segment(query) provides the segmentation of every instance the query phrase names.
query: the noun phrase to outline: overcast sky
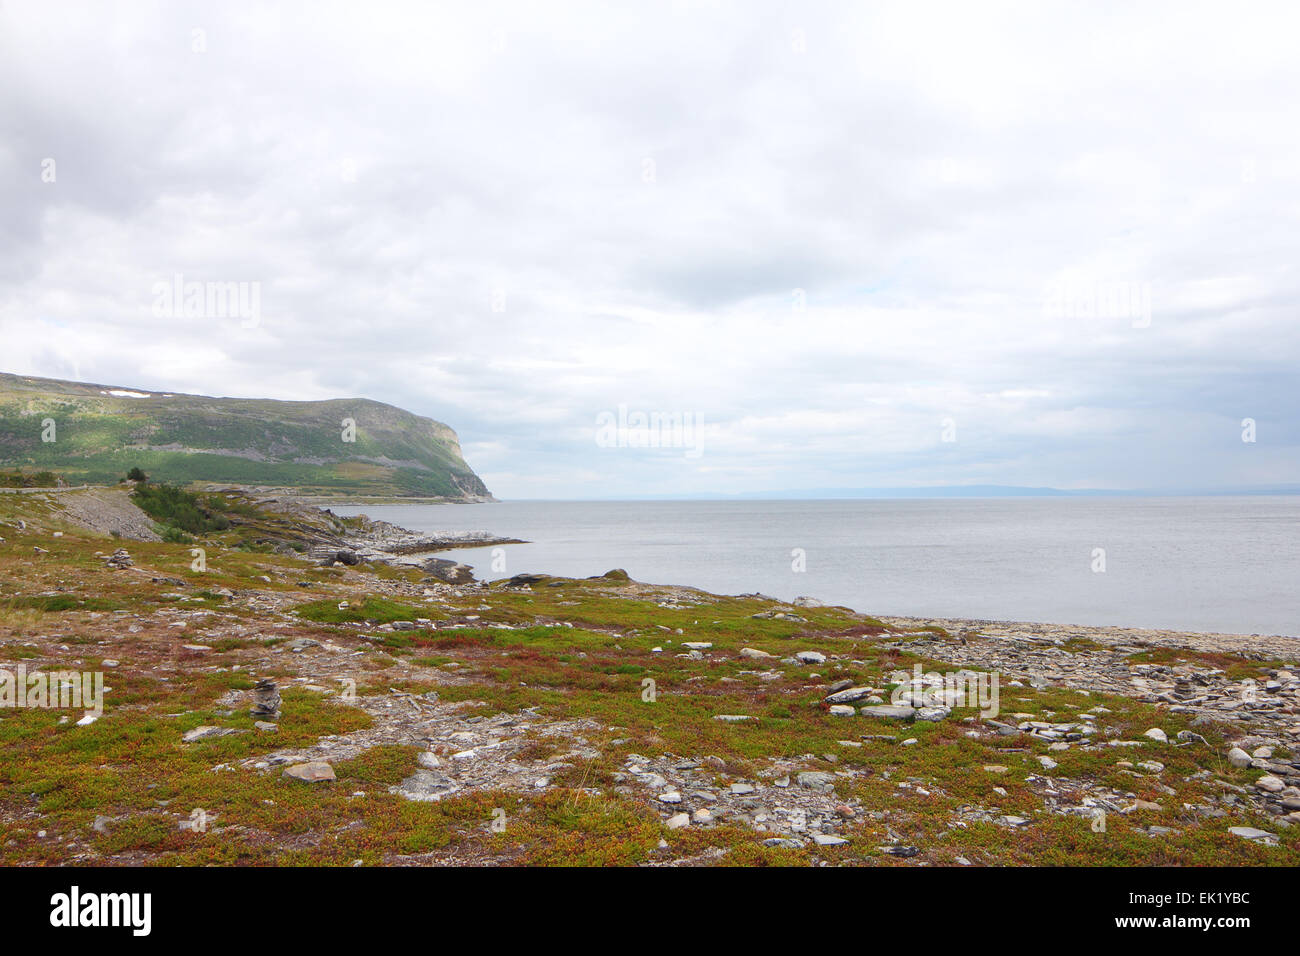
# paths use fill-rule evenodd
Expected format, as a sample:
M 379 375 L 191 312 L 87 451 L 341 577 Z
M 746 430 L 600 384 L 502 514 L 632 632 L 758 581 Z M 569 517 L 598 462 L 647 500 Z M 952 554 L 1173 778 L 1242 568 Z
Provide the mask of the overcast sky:
M 982 483 L 1113 488 L 1260 485 L 1300 480 L 1300 61 L 1296 4 L 687 3 L 591 4 L 78 4 L 0 0 L 0 370 L 151 389 L 292 400 L 364 395 L 445 421 L 459 432 L 467 459 L 499 497 L 563 497 Z M 259 297 L 256 319 L 160 310 L 156 283 L 242 283 Z M 619 407 L 702 422 L 674 448 L 607 447 L 596 424 Z M 1242 419 L 1256 420 L 1256 442 L 1242 442 Z

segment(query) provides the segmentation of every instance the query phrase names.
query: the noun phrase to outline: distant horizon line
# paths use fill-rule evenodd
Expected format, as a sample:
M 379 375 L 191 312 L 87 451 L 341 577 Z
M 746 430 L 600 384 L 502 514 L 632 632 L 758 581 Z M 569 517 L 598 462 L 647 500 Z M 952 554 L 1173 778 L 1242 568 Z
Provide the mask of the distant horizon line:
M 1300 495 L 1300 484 L 1237 486 L 1222 488 L 1159 489 L 1063 489 L 1048 487 L 988 485 L 959 485 L 862 489 L 845 489 L 773 490 L 757 492 L 705 492 L 670 494 L 635 494 L 563 497 L 537 496 L 494 496 L 500 501 L 669 501 L 761 500 L 776 501 L 811 500 L 858 500 L 1051 497 L 1215 497 Z

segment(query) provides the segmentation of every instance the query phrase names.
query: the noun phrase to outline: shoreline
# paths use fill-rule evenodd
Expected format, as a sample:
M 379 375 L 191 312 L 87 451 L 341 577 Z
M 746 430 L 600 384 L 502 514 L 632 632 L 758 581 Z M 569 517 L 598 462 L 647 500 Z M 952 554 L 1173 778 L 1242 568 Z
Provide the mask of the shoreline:
M 524 539 L 483 530 L 420 532 L 362 514 L 348 517 L 345 521 L 365 520 L 360 527 L 348 527 L 332 510 L 332 506 L 361 507 L 365 504 L 413 504 L 490 503 L 496 500 L 412 498 L 371 500 L 277 493 L 280 489 L 224 485 L 219 490 L 243 494 L 272 510 L 308 539 L 310 557 L 317 561 L 336 551 L 353 551 L 360 559 L 401 567 L 416 567 L 447 560 L 434 557 L 449 551 L 531 543 Z M 802 597 L 788 601 L 768 595 L 760 595 L 773 602 L 798 607 L 802 601 L 811 600 L 813 605 L 838 606 L 889 625 L 914 628 L 937 626 L 951 632 L 974 631 L 995 638 L 1016 638 L 1058 641 L 1089 639 L 1112 645 L 1190 647 L 1210 652 L 1268 651 L 1284 656 L 1295 653 L 1300 634 L 1252 634 L 1110 624 L 1105 625 L 949 616 L 889 614 Z M 68 495 L 73 500 L 95 500 L 91 512 L 106 509 L 105 493 L 122 492 L 121 486 L 91 486 L 62 488 L 2 489 L 14 493 Z M 60 504 L 67 518 L 94 531 L 116 530 L 95 521 L 87 510 Z M 154 540 L 153 536 L 122 533 L 129 540 Z M 659 583 L 652 586 L 670 588 L 696 586 Z M 304 510 L 319 521 L 302 522 Z
M 1235 652 L 1266 649 L 1283 654 L 1295 654 L 1300 651 L 1300 638 L 1286 635 L 1249 635 L 1237 633 L 1191 631 L 1167 628 L 1143 628 L 1115 625 L 1062 624 L 1030 621 L 890 615 L 871 615 L 887 625 L 905 627 L 940 626 L 951 632 L 974 631 L 994 639 L 1039 639 L 1047 641 L 1067 641 L 1075 639 L 1103 639 L 1112 646 L 1147 646 L 1192 647 L 1209 651 Z
M 1233 652 L 1267 649 L 1285 656 L 1300 650 L 1300 635 L 1270 634 L 1245 634 L 1237 632 L 1204 631 L 1112 625 L 1067 624 L 1027 620 L 880 614 L 846 605 L 836 605 L 891 625 L 914 627 L 939 626 L 949 631 L 970 630 L 984 632 L 987 636 L 1010 637 L 1012 632 L 1050 640 L 1093 639 L 1106 638 L 1105 643 L 1193 647 L 1204 650 Z M 427 559 L 448 551 L 502 545 L 532 543 L 522 539 L 492 536 L 489 532 L 443 532 L 458 537 L 422 538 L 420 533 L 365 515 L 374 526 L 381 526 L 416 540 L 385 549 L 369 549 L 388 556 L 387 564 L 411 566 L 411 562 L 397 559 L 419 556 Z M 294 498 L 298 502 L 332 514 L 331 510 L 302 498 Z M 764 595 L 775 602 L 799 607 L 800 597 L 787 601 Z M 828 602 L 813 598 L 814 604 L 830 606 Z M 655 582 L 656 587 L 680 586 Z M 431 542 L 435 547 L 422 547 Z M 377 556 L 370 560 L 386 560 Z M 367 539 L 357 538 L 364 545 Z

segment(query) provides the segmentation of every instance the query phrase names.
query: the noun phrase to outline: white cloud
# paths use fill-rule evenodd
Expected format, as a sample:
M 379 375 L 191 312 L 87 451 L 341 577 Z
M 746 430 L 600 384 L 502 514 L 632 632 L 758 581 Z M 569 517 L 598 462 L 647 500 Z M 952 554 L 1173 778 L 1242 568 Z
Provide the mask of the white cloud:
M 1291 42 L 1300 13 L 1281 2 L 1233 10 L 1168 3 L 1137 6 L 923 3 L 780 5 L 748 2 L 627 8 L 520 4 L 202 5 L 108 9 L 8 1 L 0 12 L 0 314 L 7 370 L 149 389 L 302 399 L 363 394 L 445 420 L 459 431 L 471 462 L 500 496 L 734 491 L 964 482 L 1070 486 L 1214 485 L 1289 480 L 1300 463 L 1293 215 L 1300 199 L 1300 130 L 1291 120 L 1300 80 Z M 595 445 L 596 414 L 623 404 L 648 411 L 692 411 L 710 426 L 702 457 Z M 151 285 L 179 273 L 198 281 L 260 283 L 262 322 L 160 318 L 150 310 Z M 1150 326 L 1121 311 L 1052 309 L 1045 303 L 1062 282 L 1074 290 L 1149 290 Z M 1262 422 L 1258 445 L 1238 447 L 1237 424 L 1247 414 Z M 952 417 L 958 440 L 940 442 L 940 421 Z M 42 161 L 54 158 L 57 180 L 42 182 Z

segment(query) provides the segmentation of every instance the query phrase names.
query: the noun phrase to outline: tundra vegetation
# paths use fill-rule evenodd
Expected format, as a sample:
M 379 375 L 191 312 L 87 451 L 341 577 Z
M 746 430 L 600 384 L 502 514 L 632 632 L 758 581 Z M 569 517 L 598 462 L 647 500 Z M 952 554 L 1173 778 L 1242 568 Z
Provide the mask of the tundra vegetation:
M 906 632 L 840 607 L 795 607 L 758 596 L 722 596 L 608 576 L 450 587 L 417 568 L 369 563 L 329 567 L 267 544 L 277 525 L 248 499 L 142 486 L 132 492 L 142 509 L 194 541 L 119 541 L 67 521 L 56 494 L 0 495 L 0 669 L 105 671 L 105 710 L 93 724 L 60 710 L 0 708 L 0 862 L 7 864 L 314 865 L 466 863 L 736 865 L 1300 865 L 1300 835 L 1244 798 L 1265 771 L 1225 760 L 1228 742 L 1252 731 L 1229 721 L 1208 723 L 1132 697 L 1002 680 L 1002 721 L 1062 722 L 1093 714 L 1099 739 L 1058 748 L 1028 732 L 998 733 L 970 706 L 940 720 L 902 725 L 882 717 L 833 715 L 825 698 L 837 682 L 889 691 L 896 670 L 953 670 L 927 649 L 958 640 L 939 628 Z M 797 781 L 823 773 L 835 845 L 789 836 L 766 815 L 811 793 Z M 718 811 L 670 828 L 674 808 L 638 767 L 690 768 L 692 787 L 679 795 L 688 806 Z M 1085 816 L 1056 811 L 1097 791 L 1119 794 L 1137 809 L 1108 814 L 1103 833 Z M 447 791 L 439 800 L 410 800 L 398 790 L 428 767 Z M 279 688 L 278 718 L 266 720 L 249 713 L 260 680 Z M 1282 662 L 1231 655 L 1218 663 L 1261 681 Z M 329 764 L 333 778 L 310 783 L 283 772 L 311 759 Z M 1240 837 L 1230 827 L 1254 827 L 1279 835 L 1276 846 Z M 1174 745 L 1179 730 L 1193 731 L 1204 743 Z M 207 551 L 206 571 L 194 568 L 195 543 Z M 1165 729 L 1169 743 L 1143 736 L 1152 726 Z M 1082 642 L 1064 651 L 1073 656 L 1097 653 Z M 826 658 L 792 664 L 798 651 Z M 126 543 L 130 561 L 108 559 Z

